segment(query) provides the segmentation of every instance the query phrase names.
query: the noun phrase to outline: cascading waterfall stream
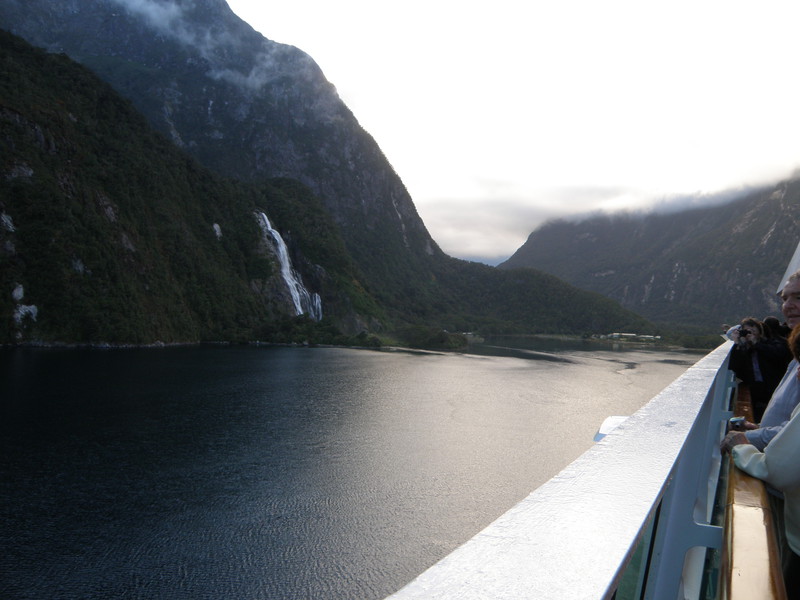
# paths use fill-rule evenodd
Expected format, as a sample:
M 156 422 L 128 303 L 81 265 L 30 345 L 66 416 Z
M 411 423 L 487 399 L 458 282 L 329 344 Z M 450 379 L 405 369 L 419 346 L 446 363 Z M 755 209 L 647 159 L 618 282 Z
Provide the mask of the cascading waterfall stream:
M 286 245 L 278 231 L 274 229 L 265 213 L 257 212 L 258 220 L 267 241 L 271 241 L 277 251 L 281 269 L 281 273 L 289 291 L 296 311 L 296 315 L 307 314 L 315 321 L 320 321 L 322 317 L 322 305 L 320 296 L 316 293 L 311 294 L 304 286 L 298 273 L 293 269 Z

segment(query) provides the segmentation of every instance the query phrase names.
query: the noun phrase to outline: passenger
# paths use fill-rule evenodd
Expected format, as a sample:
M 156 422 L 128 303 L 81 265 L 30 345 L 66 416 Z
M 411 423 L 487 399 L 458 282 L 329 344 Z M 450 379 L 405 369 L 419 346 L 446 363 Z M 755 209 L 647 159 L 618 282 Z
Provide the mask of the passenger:
M 744 318 L 738 327 L 732 329 L 730 336 L 736 344 L 731 352 L 730 367 L 737 377 L 745 383 L 749 389 L 753 411 L 754 422 L 759 424 L 772 395 L 782 378 L 792 357 L 784 337 L 777 335 L 770 335 L 772 328 L 768 328 L 760 321 L 752 317 Z
M 781 323 L 777 317 L 769 316 L 763 319 L 765 330 L 769 336 L 777 336 L 786 339 L 791 331 L 791 328 Z
M 787 324 L 793 329 L 788 343 L 794 356 L 765 413 L 762 425 L 767 421 L 771 411 L 782 412 L 794 402 L 789 420 L 776 428 L 777 432 L 764 441 L 749 438 L 765 427 L 746 432 L 730 432 L 723 441 L 723 450 L 730 450 L 736 466 L 751 475 L 763 480 L 771 487 L 782 492 L 785 499 L 780 503 L 773 494 L 770 498 L 777 522 L 784 521 L 779 533 L 785 533 L 785 545 L 782 549 L 782 564 L 788 599 L 800 599 L 800 462 L 797 458 L 800 454 L 800 408 L 798 404 L 800 393 L 800 371 L 798 367 L 800 356 L 800 270 L 790 276 L 781 293 L 783 301 L 782 310 Z
M 790 419 L 763 451 L 748 443 L 740 443 L 734 446 L 731 451 L 735 465 L 752 476 L 763 480 L 769 487 L 782 493 L 782 500 L 773 493 L 770 497 L 770 502 L 775 518 L 780 549 L 783 574 L 788 598 L 792 600 L 800 599 L 800 462 L 796 459 L 800 453 L 800 405 L 793 410 Z M 800 378 L 800 368 L 794 365 L 800 360 L 800 325 L 796 325 L 790 334 L 789 343 L 795 360 L 789 370 L 796 383 Z M 800 299 L 800 288 L 796 296 Z M 776 512 L 782 510 L 782 515 Z M 800 300 L 797 303 L 800 308 Z

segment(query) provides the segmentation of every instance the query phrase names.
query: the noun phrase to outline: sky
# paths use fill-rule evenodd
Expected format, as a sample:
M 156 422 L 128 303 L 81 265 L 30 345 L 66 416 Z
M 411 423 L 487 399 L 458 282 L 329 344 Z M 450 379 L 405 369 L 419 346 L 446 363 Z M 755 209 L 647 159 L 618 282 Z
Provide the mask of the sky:
M 600 211 L 674 209 L 701 202 L 720 191 L 780 180 L 800 166 L 800 80 L 797 76 L 797 25 L 800 21 L 800 1 L 615 0 L 496 0 L 492 2 L 437 0 L 378 1 L 374 0 L 227 0 L 232 10 L 268 39 L 298 47 L 314 59 L 363 127 L 373 136 L 404 183 L 433 239 L 451 256 L 495 264 L 515 253 L 532 231 L 549 219 Z

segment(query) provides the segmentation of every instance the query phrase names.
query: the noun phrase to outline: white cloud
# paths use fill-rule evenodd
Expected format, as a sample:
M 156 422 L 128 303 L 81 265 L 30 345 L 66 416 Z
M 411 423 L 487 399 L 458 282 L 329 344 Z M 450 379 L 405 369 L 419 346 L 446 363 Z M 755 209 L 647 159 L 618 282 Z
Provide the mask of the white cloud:
M 168 32 L 178 24 L 179 27 L 183 12 L 180 6 L 174 2 L 170 1 L 148 0 L 111 0 L 117 4 L 128 9 L 131 13 L 143 16 L 153 26 L 163 31 Z

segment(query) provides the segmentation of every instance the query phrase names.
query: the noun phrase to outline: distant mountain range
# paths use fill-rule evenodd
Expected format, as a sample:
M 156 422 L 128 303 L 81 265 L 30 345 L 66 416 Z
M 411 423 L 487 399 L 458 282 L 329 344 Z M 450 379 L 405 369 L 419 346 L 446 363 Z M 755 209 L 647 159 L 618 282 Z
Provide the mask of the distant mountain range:
M 393 333 L 409 343 L 447 347 L 454 342 L 443 331 L 591 332 L 623 328 L 653 330 L 645 320 L 596 293 L 584 292 L 541 272 L 505 273 L 492 268 L 447 257 L 430 241 L 409 200 L 388 194 L 388 207 L 367 196 L 349 197 L 369 180 L 376 181 L 371 162 L 350 156 L 358 170 L 351 188 L 341 188 L 332 202 L 347 206 L 337 212 L 300 179 L 286 177 L 232 178 L 213 173 L 185 153 L 198 145 L 181 145 L 151 129 L 151 124 L 110 86 L 67 57 L 36 50 L 15 36 L 2 34 L 0 48 L 3 76 L 0 80 L 0 278 L 0 340 L 7 343 L 35 341 L 138 343 L 219 340 L 321 341 L 366 343 L 365 335 Z M 306 290 L 321 299 L 323 319 L 317 323 L 297 317 L 277 245 L 262 227 L 261 211 L 267 215 Z M 40 6 L 54 23 L 65 24 L 74 13 L 50 15 L 49 6 Z M 323 139 L 318 146 L 317 163 L 329 154 Z M 401 185 L 386 163 L 378 170 Z M 29 17 L 34 3 L 16 6 Z
M 522 247 L 498 268 L 509 269 L 524 267 L 543 270 L 579 287 L 601 293 L 657 323 L 691 324 L 708 328 L 734 323 L 747 316 L 780 316 L 780 305 L 775 292 L 800 238 L 800 179 L 791 179 L 768 188 L 757 190 L 726 204 L 668 214 L 598 216 L 578 221 L 559 220 L 548 223 L 534 231 Z

